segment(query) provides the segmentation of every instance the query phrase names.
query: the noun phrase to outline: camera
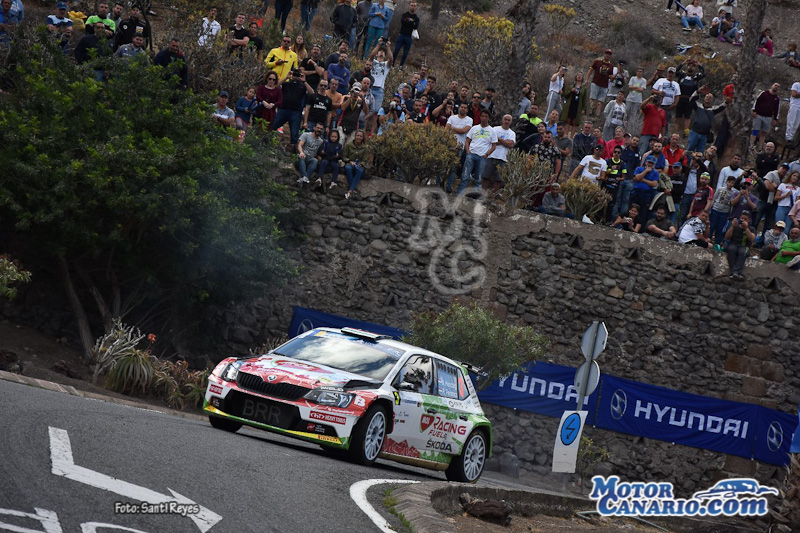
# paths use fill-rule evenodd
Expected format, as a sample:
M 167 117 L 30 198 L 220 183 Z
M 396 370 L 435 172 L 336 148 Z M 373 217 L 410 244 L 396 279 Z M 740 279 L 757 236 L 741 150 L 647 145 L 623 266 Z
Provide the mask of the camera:
M 389 105 L 391 111 L 399 111 L 401 108 L 401 104 L 397 103 L 398 102 L 391 101 Z

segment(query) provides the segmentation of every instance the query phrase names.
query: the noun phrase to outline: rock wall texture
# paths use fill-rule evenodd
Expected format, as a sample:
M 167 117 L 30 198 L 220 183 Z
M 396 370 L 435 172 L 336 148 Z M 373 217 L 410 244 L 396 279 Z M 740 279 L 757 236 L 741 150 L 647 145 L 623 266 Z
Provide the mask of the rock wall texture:
M 526 212 L 500 217 L 473 200 L 454 206 L 455 199 L 436 190 L 385 180 L 362 181 L 358 198 L 346 203 L 340 196 L 300 191 L 299 196 L 307 208 L 307 219 L 289 230 L 293 244 L 289 252 L 301 267 L 300 276 L 271 297 L 240 307 L 215 310 L 206 317 L 221 343 L 211 359 L 244 352 L 286 332 L 295 305 L 407 329 L 412 312 L 444 309 L 454 298 L 482 303 L 508 322 L 527 324 L 548 335 L 552 344 L 548 361 L 576 367 L 582 360 L 579 349 L 581 335 L 591 320 L 605 320 L 610 334 L 607 349 L 598 361 L 605 373 L 688 392 L 758 404 L 794 413 L 800 399 L 798 323 L 800 276 L 784 267 L 749 258 L 743 283 L 729 280 L 725 255 L 658 239 Z M 763 480 L 782 475 L 776 467 L 722 454 L 589 428 L 586 433 L 611 454 L 599 470 L 633 479 L 669 480 L 688 492 L 726 475 L 755 475 Z M 489 466 L 509 472 L 549 473 L 557 419 L 486 405 L 496 428 L 496 455 Z M 1 312 L 23 322 L 35 321 L 55 335 L 64 334 L 54 322 L 69 316 L 66 307 L 50 305 L 51 321 L 36 310 L 5 306 Z

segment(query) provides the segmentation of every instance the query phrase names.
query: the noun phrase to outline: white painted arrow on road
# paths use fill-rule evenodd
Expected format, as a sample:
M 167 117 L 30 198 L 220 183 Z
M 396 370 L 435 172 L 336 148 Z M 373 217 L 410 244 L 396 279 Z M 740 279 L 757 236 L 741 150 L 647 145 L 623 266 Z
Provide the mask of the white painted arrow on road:
M 193 501 L 168 488 L 172 496 L 162 494 L 74 464 L 71 445 L 68 432 L 62 429 L 49 427 L 52 469 L 53 474 L 61 476 L 135 500 L 156 504 L 173 502 L 186 505 L 197 505 Z M 205 533 L 221 520 L 221 516 L 204 507 L 199 506 L 199 512 L 187 515 L 198 527 L 201 533 Z

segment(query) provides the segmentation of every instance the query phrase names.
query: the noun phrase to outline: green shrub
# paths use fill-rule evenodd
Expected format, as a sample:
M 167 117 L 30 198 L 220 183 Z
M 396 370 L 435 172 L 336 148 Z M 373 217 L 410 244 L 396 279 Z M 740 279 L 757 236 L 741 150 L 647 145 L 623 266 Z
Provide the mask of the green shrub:
M 388 127 L 384 134 L 372 139 L 373 153 L 376 162 L 385 164 L 388 169 L 396 168 L 399 176 L 406 182 L 411 183 L 418 179 L 421 185 L 430 178 L 443 177 L 458 163 L 458 147 L 452 132 L 431 123 L 425 124 L 401 123 Z
M 471 364 L 481 368 L 484 374 L 479 382 L 479 387 L 488 385 L 492 380 L 508 375 L 540 357 L 544 354 L 549 345 L 547 338 L 527 326 L 510 325 L 500 320 L 489 310 L 475 304 L 465 305 L 454 301 L 446 310 L 440 313 L 429 312 L 412 314 L 412 333 L 408 342 L 462 362 Z
M 562 186 L 562 194 L 564 195 L 566 205 L 569 211 L 574 214 L 576 220 L 581 220 L 584 215 L 591 217 L 602 211 L 605 207 L 609 199 L 606 193 L 595 183 L 587 179 L 576 178 L 567 180 Z
M 17 294 L 17 289 L 16 285 L 20 283 L 28 283 L 31 279 L 31 273 L 21 268 L 17 262 L 4 255 L 0 255 L 0 297 L 4 297 L 12 301 Z
M 501 169 L 500 174 L 505 184 L 498 192 L 498 196 L 503 203 L 503 208 L 507 213 L 517 209 L 522 209 L 531 201 L 534 196 L 545 190 L 552 175 L 552 169 L 550 164 L 546 162 L 540 162 L 538 158 L 532 157 L 518 150 L 508 151 L 507 164 Z
M 109 368 L 106 378 L 106 388 L 119 393 L 130 394 L 140 391 L 142 395 L 146 394 L 155 376 L 156 369 L 149 352 L 137 349 L 133 349 L 114 359 Z

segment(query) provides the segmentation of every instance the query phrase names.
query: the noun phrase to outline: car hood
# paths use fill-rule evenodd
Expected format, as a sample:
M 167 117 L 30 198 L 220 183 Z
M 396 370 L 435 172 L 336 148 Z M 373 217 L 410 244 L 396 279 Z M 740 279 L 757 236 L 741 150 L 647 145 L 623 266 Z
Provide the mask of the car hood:
M 269 383 L 288 383 L 309 388 L 324 386 L 329 386 L 347 388 L 359 387 L 364 388 L 377 388 L 381 383 L 364 376 L 305 361 L 283 356 L 264 355 L 245 360 L 238 371 L 256 375 Z

